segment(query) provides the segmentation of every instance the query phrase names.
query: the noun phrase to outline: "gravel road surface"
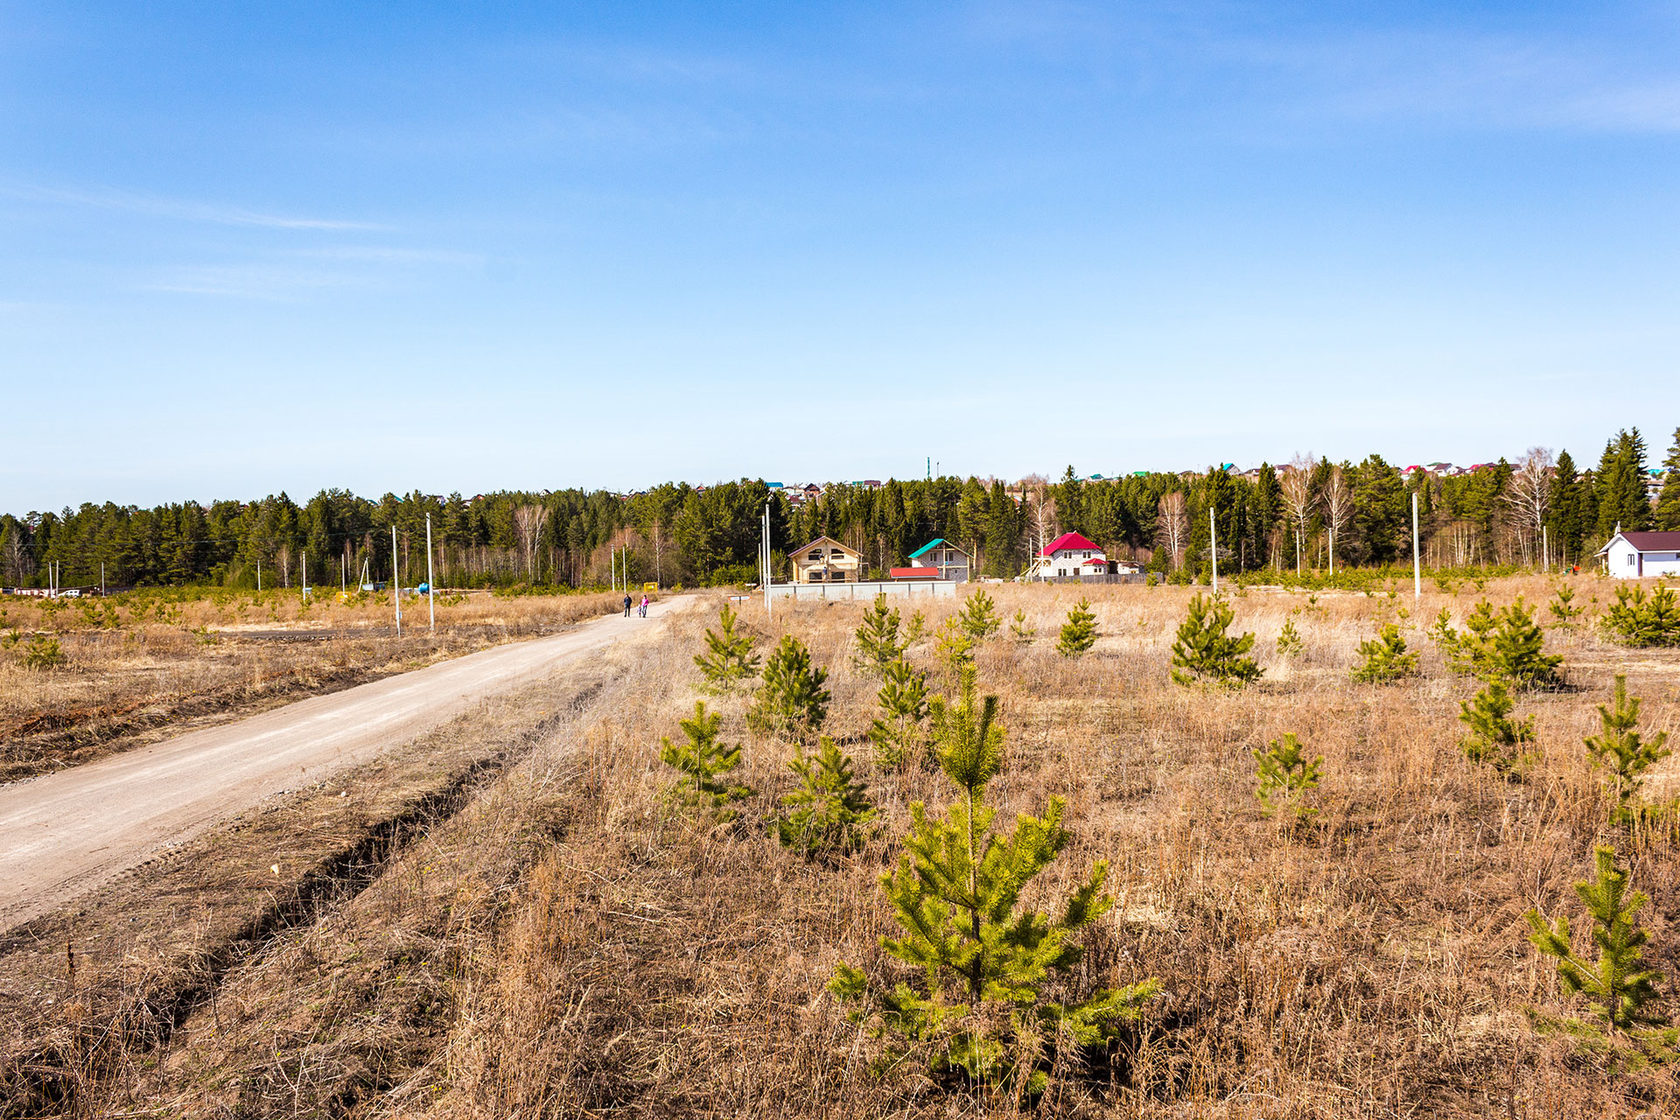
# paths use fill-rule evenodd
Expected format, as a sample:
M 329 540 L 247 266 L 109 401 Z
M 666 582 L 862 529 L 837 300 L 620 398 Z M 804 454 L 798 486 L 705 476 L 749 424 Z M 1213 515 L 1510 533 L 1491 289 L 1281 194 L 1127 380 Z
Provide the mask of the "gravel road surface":
M 560 669 L 570 661 L 636 635 L 650 636 L 662 614 L 691 605 L 692 598 L 675 598 L 651 605 L 648 619 L 604 616 L 561 634 L 504 645 L 92 762 L 0 788 L 0 931 L 42 915 L 153 857 L 160 851 L 284 791 L 312 784 L 411 740 L 456 717 L 486 698 Z

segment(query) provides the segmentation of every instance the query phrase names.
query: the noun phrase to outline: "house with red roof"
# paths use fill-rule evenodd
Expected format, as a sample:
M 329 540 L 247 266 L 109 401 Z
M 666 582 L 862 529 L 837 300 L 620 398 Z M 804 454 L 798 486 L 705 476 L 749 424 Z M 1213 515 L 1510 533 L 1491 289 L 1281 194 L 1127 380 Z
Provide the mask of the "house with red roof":
M 1077 532 L 1066 532 L 1043 547 L 1024 577 L 1030 580 L 1068 579 L 1107 574 L 1113 569 L 1103 549 Z

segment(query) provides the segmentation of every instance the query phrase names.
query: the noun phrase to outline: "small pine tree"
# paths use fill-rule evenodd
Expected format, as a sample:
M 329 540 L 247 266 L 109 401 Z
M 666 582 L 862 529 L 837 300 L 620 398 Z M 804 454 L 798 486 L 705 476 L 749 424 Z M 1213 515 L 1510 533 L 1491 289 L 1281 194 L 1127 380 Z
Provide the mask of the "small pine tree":
M 704 702 L 697 700 L 693 718 L 680 721 L 679 725 L 687 737 L 687 743 L 674 744 L 668 736 L 662 739 L 661 760 L 682 772 L 673 791 L 676 800 L 690 807 L 713 811 L 724 810 L 728 803 L 750 795 L 751 790 L 741 785 L 730 785 L 721 777 L 740 766 L 742 750 L 740 745 L 728 746 L 717 742 L 721 719 L 721 714 L 707 712 Z
M 1480 601 L 1467 618 L 1463 633 L 1452 629 L 1447 612 L 1443 610 L 1429 633 L 1438 644 L 1448 665 L 1454 672 L 1477 677 L 1485 682 L 1497 678 L 1520 690 L 1558 687 L 1562 682 L 1557 670 L 1562 661 L 1561 656 L 1544 654 L 1544 633 L 1534 621 L 1530 611 L 1519 596 L 1516 602 L 1501 611 L 1495 611 L 1487 600 Z
M 1037 636 L 1037 628 L 1030 625 L 1024 610 L 1017 610 L 1010 623 L 1010 637 L 1018 644 L 1024 646 L 1030 645 Z
M 62 667 L 67 659 L 57 638 L 44 635 L 35 635 L 23 643 L 19 659 L 23 668 L 33 672 L 46 672 Z
M 1664 747 L 1667 736 L 1663 731 L 1645 741 L 1638 730 L 1641 700 L 1627 695 L 1625 675 L 1617 674 L 1615 680 L 1611 705 L 1598 704 L 1602 727 L 1602 734 L 1584 739 L 1594 766 L 1608 770 L 1607 786 L 1612 802 L 1610 818 L 1612 823 L 1626 822 L 1634 817 L 1633 803 L 1641 785 L 1643 771 L 1672 753 Z
M 1551 613 L 1559 626 L 1572 626 L 1575 619 L 1581 615 L 1583 608 L 1572 603 L 1576 593 L 1567 583 L 1560 583 L 1556 589 L 1554 598 L 1548 605 Z
M 1306 803 L 1307 794 L 1318 786 L 1321 776 L 1322 755 L 1309 759 L 1304 756 L 1300 742 L 1294 733 L 1287 733 L 1279 740 L 1271 740 L 1266 751 L 1252 750 L 1256 763 L 1256 796 L 1261 804 L 1263 815 L 1269 818 L 1287 808 L 1296 823 L 1307 823 L 1319 811 Z
M 782 735 L 802 739 L 816 732 L 825 720 L 831 693 L 824 687 L 827 677 L 827 670 L 812 666 L 809 650 L 794 636 L 785 634 L 766 664 L 755 704 L 748 712 L 749 725 L 761 733 Z
M 906 650 L 926 635 L 926 624 L 924 614 L 920 611 L 913 611 L 906 623 L 901 649 Z
M 1367 683 L 1389 683 L 1418 673 L 1418 654 L 1409 651 L 1397 624 L 1389 623 L 1382 627 L 1376 640 L 1362 641 L 1358 649 L 1361 660 L 1350 673 L 1353 681 Z
M 862 846 L 871 831 L 871 823 L 877 815 L 864 786 L 853 777 L 852 762 L 829 736 L 821 736 L 819 754 L 810 757 L 800 750 L 788 765 L 801 779 L 801 787 L 782 796 L 785 815 L 775 820 L 774 831 L 781 844 L 807 855 L 851 852 Z
M 975 642 L 956 617 L 949 617 L 940 625 L 935 652 L 935 657 L 946 670 L 953 681 L 960 679 L 963 669 L 973 663 Z
M 1461 703 L 1460 719 L 1469 729 L 1469 734 L 1460 743 L 1471 762 L 1490 764 L 1503 773 L 1512 774 L 1524 760 L 1525 749 L 1533 740 L 1533 716 L 1517 722 L 1509 718 L 1514 706 L 1514 702 L 1504 681 L 1496 678 L 1490 682 L 1469 701 Z
M 1621 586 L 1616 589 L 1617 601 L 1608 608 L 1602 620 L 1605 630 L 1614 640 L 1633 647 L 1664 647 L 1680 645 L 1680 602 L 1671 588 L 1657 588 L 1649 598 L 1642 588 Z
M 1276 641 L 1276 651 L 1281 658 L 1292 659 L 1300 655 L 1304 647 L 1304 643 L 1298 630 L 1295 626 L 1292 618 L 1287 617 Z
M 886 594 L 877 595 L 854 635 L 860 652 L 854 659 L 855 664 L 878 676 L 883 675 L 888 665 L 901 657 L 908 644 L 907 640 L 900 641 L 900 611 L 888 608 Z
M 925 675 L 913 668 L 908 661 L 900 658 L 888 665 L 883 686 L 878 695 L 882 715 L 873 721 L 867 734 L 874 747 L 876 763 L 885 768 L 901 768 L 920 758 L 927 747 L 927 736 L 924 724 L 929 712 Z
M 725 692 L 757 675 L 761 659 L 752 653 L 754 641 L 750 635 L 736 632 L 737 613 L 726 603 L 720 614 L 718 633 L 707 628 L 704 636 L 709 651 L 694 657 L 694 661 L 706 678 L 705 690 L 711 692 Z
M 1638 1026 L 1660 1026 L 1667 1021 L 1650 1006 L 1657 999 L 1656 984 L 1662 975 L 1643 966 L 1642 951 L 1650 935 L 1634 923 L 1648 896 L 1639 891 L 1628 892 L 1628 872 L 1615 866 L 1615 850 L 1605 845 L 1595 848 L 1596 881 L 1579 881 L 1574 887 L 1594 924 L 1592 939 L 1600 954 L 1595 962 L 1575 955 L 1568 918 L 1561 915 L 1553 926 L 1532 908 L 1524 915 L 1532 931 L 1529 939 L 1539 952 L 1558 961 L 1558 976 L 1567 994 L 1583 994 L 1596 1014 L 1616 1030 L 1629 1031 Z
M 1111 1040 L 1157 990 L 1156 981 L 1094 992 L 1083 999 L 1058 999 L 1046 990 L 1053 984 L 1065 992 L 1084 953 L 1072 938 L 1113 905 L 1102 889 L 1108 866 L 1100 860 L 1055 916 L 1020 907 L 1021 893 L 1063 850 L 1071 837 L 1062 826 L 1064 801 L 1052 797 L 1042 818 L 1022 814 L 1010 835 L 993 832 L 995 811 L 984 802 L 985 785 L 1001 770 L 1003 731 L 995 722 L 997 697 L 975 702 L 973 669 L 965 671 L 961 699 L 937 704 L 940 765 L 959 792 L 943 819 L 929 814 L 921 801 L 911 805 L 912 829 L 896 869 L 880 880 L 904 936 L 880 941 L 885 954 L 915 968 L 920 984 L 902 978 L 890 988 L 872 984 L 865 972 L 842 962 L 828 987 L 843 1002 L 858 1004 L 854 1019 L 873 1018 L 876 1029 L 915 1043 L 937 1043 L 927 1048 L 935 1069 L 955 1067 L 981 1083 L 1013 1081 L 1021 1097 L 1045 1090 L 1059 1035 L 1085 1048 Z
M 1063 657 L 1077 658 L 1092 649 L 1099 634 L 1095 619 L 1088 600 L 1082 598 L 1068 613 L 1066 622 L 1061 628 L 1057 646 L 1058 651 Z
M 1001 620 L 996 612 L 994 602 L 984 590 L 978 590 L 966 600 L 963 610 L 958 614 L 958 622 L 964 632 L 977 644 L 986 641 L 1001 628 Z
M 1172 652 L 1172 680 L 1187 686 L 1198 681 L 1210 681 L 1238 688 L 1258 679 L 1264 672 L 1253 659 L 1245 656 L 1254 647 L 1255 635 L 1250 632 L 1232 638 L 1226 632 L 1235 615 L 1220 596 L 1205 596 L 1198 592 L 1190 601 L 1185 620 L 1178 629 Z

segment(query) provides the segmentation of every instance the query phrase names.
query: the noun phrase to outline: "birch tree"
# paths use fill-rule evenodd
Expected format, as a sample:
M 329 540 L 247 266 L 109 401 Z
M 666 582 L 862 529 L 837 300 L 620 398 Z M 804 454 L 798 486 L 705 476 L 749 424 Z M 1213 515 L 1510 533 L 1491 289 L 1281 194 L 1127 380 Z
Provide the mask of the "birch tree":
M 1297 576 L 1302 572 L 1302 557 L 1306 526 L 1312 512 L 1311 489 L 1311 478 L 1317 466 L 1317 459 L 1310 455 L 1305 456 L 1297 455 L 1287 466 L 1280 480 L 1280 492 L 1286 515 L 1294 530 L 1297 560 Z
M 1167 493 L 1159 501 L 1156 527 L 1158 543 L 1168 550 L 1172 567 L 1177 569 L 1188 532 L 1188 519 L 1183 492 L 1175 490 Z
M 1554 473 L 1554 460 L 1550 449 L 1532 446 L 1518 465 L 1501 497 L 1506 505 L 1509 524 L 1517 536 L 1525 561 L 1529 560 L 1531 547 L 1541 548 L 1545 520 L 1551 506 L 1552 477 Z M 1541 555 L 1542 566 L 1549 566 L 1549 556 Z
M 1334 575 L 1335 550 L 1337 537 L 1351 519 L 1353 505 L 1351 492 L 1342 465 L 1336 465 L 1331 468 L 1330 475 L 1320 499 L 1329 533 L 1328 547 L 1329 573 Z
M 538 542 L 544 517 L 544 510 L 540 505 L 528 504 L 516 508 L 513 512 L 514 525 L 526 562 L 528 582 L 535 583 L 534 566 Z

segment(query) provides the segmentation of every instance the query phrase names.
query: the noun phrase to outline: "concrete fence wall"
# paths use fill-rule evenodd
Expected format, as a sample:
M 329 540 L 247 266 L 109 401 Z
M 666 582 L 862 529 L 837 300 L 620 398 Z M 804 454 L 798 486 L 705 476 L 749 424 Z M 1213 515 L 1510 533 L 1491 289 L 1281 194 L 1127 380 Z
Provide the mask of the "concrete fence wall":
M 802 584 L 782 583 L 770 585 L 772 598 L 804 600 L 850 600 L 869 601 L 882 594 L 892 598 L 920 598 L 953 597 L 957 594 L 957 583 L 941 580 L 923 581 L 876 581 Z

